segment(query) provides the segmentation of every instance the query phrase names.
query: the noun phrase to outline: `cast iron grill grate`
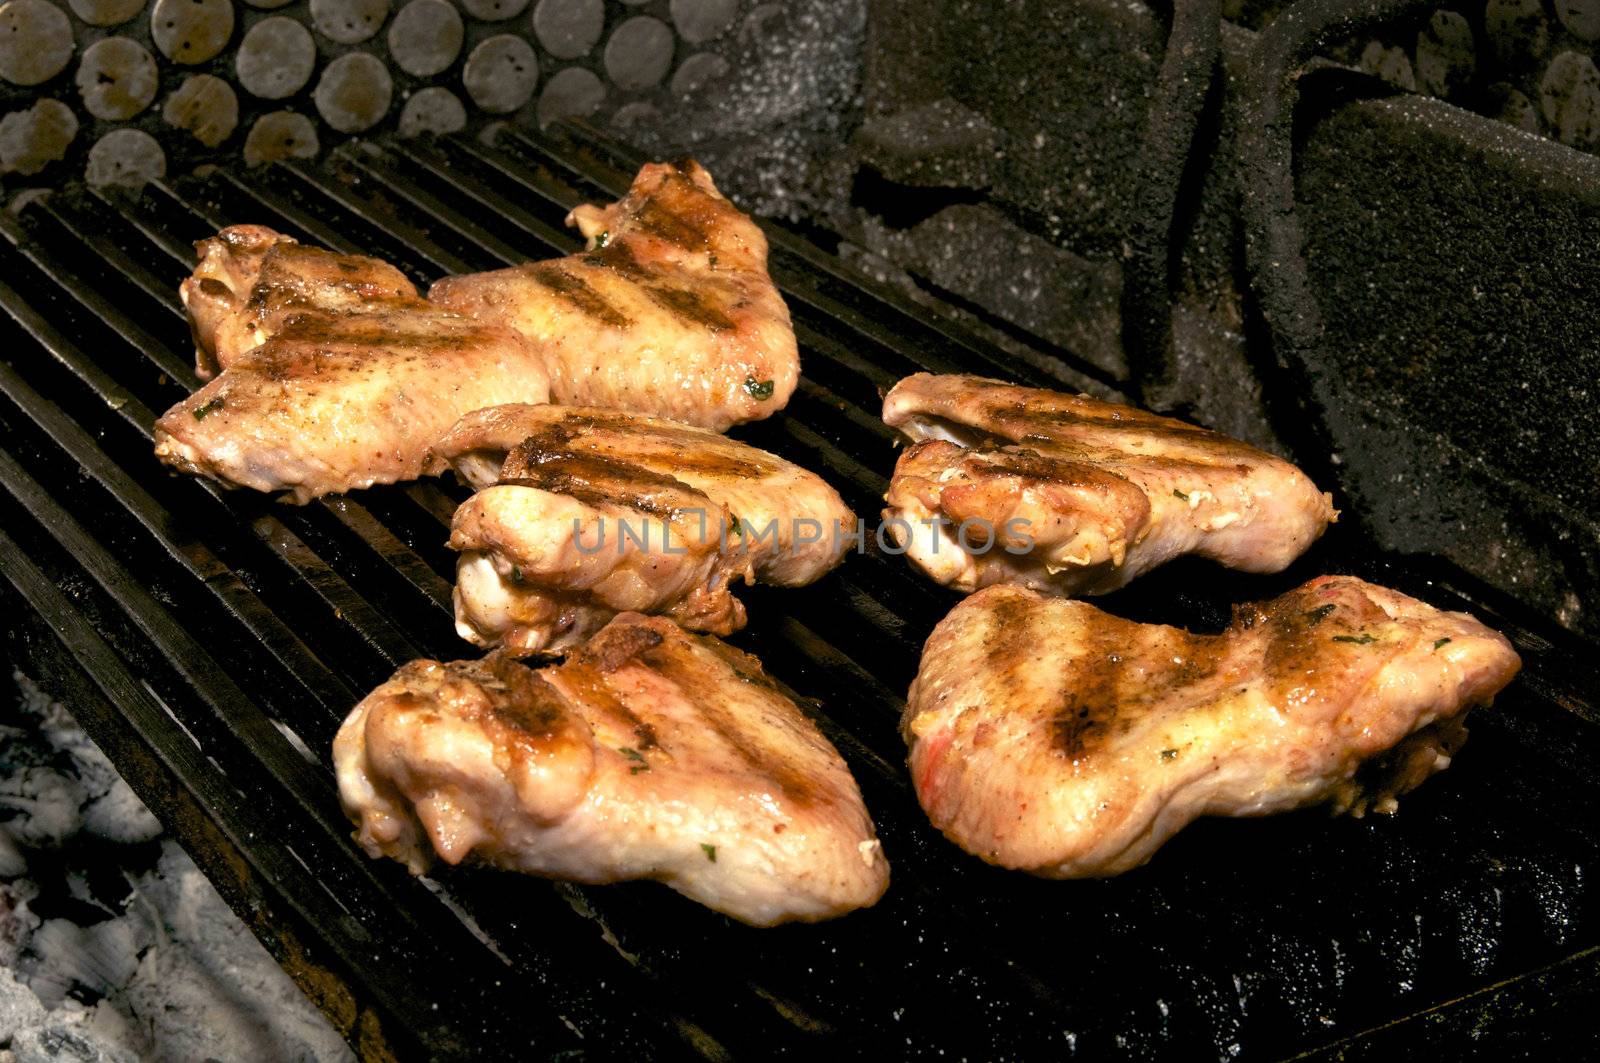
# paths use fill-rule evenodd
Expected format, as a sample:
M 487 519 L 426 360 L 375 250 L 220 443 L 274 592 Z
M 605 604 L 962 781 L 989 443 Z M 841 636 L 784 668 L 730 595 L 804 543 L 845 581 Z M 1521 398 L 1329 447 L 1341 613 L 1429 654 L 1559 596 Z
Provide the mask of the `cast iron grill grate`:
M 360 1049 L 445 1056 L 476 1052 L 756 1058 L 824 1052 L 984 1058 L 1028 1055 L 1278 1058 L 1342 1041 L 1349 1052 L 1466 1028 L 1498 1009 L 1569 997 L 1596 985 L 1596 899 L 1587 874 L 1600 847 L 1593 651 L 1449 567 L 1426 559 L 1386 559 L 1335 533 L 1289 573 L 1265 580 L 1176 563 L 1105 604 L 1141 618 L 1220 627 L 1231 602 L 1268 596 L 1322 571 L 1352 571 L 1480 616 L 1513 636 L 1528 665 L 1447 774 L 1406 800 L 1397 819 L 1331 820 L 1315 813 L 1259 821 L 1202 823 L 1180 835 L 1148 868 L 1111 882 L 1046 883 L 988 868 L 943 842 L 922 817 L 904 776 L 897 722 L 924 637 L 955 599 L 875 549 L 805 591 L 750 589 L 751 627 L 735 639 L 809 703 L 858 776 L 891 860 L 895 883 L 879 907 L 826 925 L 751 932 L 650 884 L 587 889 L 462 868 L 421 881 L 357 851 L 338 807 L 327 752 L 338 721 L 360 695 L 414 656 L 462 657 L 448 611 L 454 557 L 442 544 L 460 489 L 438 481 L 385 488 L 298 508 L 166 473 L 149 454 L 153 418 L 192 387 L 188 335 L 175 287 L 193 265 L 192 242 L 231 222 L 262 222 L 330 247 L 384 256 L 418 280 L 571 251 L 579 242 L 561 219 L 578 202 L 620 194 L 637 159 L 580 128 L 551 139 L 508 129 L 491 140 L 346 147 L 328 163 L 183 178 L 130 198 L 73 191 L 34 201 L 0 220 L 0 582 L 16 664 L 46 676 L 261 937 Z M 825 474 L 862 516 L 875 515 L 896 452 L 877 412 L 881 390 L 912 370 L 964 370 L 1109 394 L 1102 382 L 1061 361 L 1000 359 L 936 314 L 865 285 L 819 248 L 775 228 L 772 268 L 794 311 L 806 376 L 785 414 L 735 433 Z

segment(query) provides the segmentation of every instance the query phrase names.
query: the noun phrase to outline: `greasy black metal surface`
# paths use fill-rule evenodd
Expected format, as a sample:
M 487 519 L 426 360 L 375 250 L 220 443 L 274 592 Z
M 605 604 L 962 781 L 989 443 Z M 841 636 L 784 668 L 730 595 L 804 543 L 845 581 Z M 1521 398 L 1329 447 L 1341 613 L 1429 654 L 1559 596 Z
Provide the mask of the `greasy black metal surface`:
M 1219 0 L 1197 0 L 1172 4 L 1171 23 L 1159 80 L 1146 118 L 1141 184 L 1137 192 L 1122 270 L 1121 337 L 1141 403 L 1166 410 L 1174 405 L 1175 362 L 1172 275 L 1176 257 L 1172 232 L 1187 174 L 1204 164 L 1204 152 L 1196 152 L 1196 137 L 1218 65 L 1221 45 L 1221 17 Z
M 1288 574 L 1257 579 L 1181 562 L 1103 603 L 1124 615 L 1217 627 L 1233 602 L 1270 595 L 1322 571 L 1355 571 L 1448 607 L 1469 608 L 1513 637 L 1528 663 L 1523 677 L 1473 723 L 1474 737 L 1450 771 L 1404 801 L 1396 819 L 1330 820 L 1318 813 L 1194 826 L 1141 870 L 1110 882 L 1049 883 L 989 868 L 945 843 L 923 818 L 905 777 L 897 721 L 923 638 L 955 599 L 874 550 L 806 590 L 750 589 L 750 628 L 735 638 L 812 706 L 858 777 L 891 859 L 894 883 L 881 905 L 830 924 L 756 932 L 648 884 L 584 889 L 467 868 L 419 882 L 351 845 L 332 785 L 328 742 L 355 698 L 412 655 L 466 656 L 451 630 L 445 522 L 461 491 L 442 482 L 386 487 L 299 508 L 167 473 L 149 454 L 152 418 L 193 386 L 176 284 L 192 265 L 190 242 L 229 222 L 261 222 L 331 246 L 383 255 L 420 281 L 577 247 L 561 218 L 577 202 L 616 195 L 635 161 L 590 132 L 557 141 L 506 130 L 496 141 L 348 148 L 327 165 L 196 176 L 128 200 L 62 193 L 0 223 L 0 606 L 38 615 L 16 656 L 46 669 L 45 684 L 100 691 L 89 727 L 149 797 L 174 787 L 182 800 L 151 802 L 213 875 L 230 866 L 244 885 L 223 892 L 282 956 L 306 946 L 308 964 L 291 966 L 358 1045 L 421 1055 L 548 1055 L 574 1049 L 598 1058 L 843 1056 L 1279 1058 L 1356 1037 L 1344 1047 L 1508 1036 L 1531 998 L 1592 999 L 1598 899 L 1588 882 L 1599 850 L 1595 652 L 1442 562 L 1377 556 L 1338 529 Z M 913 369 L 968 369 L 1049 384 L 1039 367 L 1001 361 L 938 320 L 860 285 L 836 261 L 779 229 L 771 265 L 793 309 L 806 373 L 788 411 L 736 434 L 823 473 L 863 516 L 875 514 L 896 451 L 877 415 L 880 391 Z

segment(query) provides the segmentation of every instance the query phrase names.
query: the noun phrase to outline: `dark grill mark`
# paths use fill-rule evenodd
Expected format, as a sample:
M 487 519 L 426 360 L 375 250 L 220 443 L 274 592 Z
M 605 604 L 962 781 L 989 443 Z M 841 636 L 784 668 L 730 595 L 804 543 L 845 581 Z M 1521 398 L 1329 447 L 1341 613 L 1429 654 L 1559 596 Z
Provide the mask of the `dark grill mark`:
M 611 327 L 625 328 L 631 325 L 632 321 L 584 281 L 553 264 L 542 264 L 529 268 L 528 276 L 540 285 L 563 298 L 581 313 Z
M 691 290 L 659 283 L 660 273 L 639 262 L 624 242 L 613 240 L 610 244 L 585 256 L 591 263 L 604 267 L 635 284 L 656 305 L 682 319 L 716 331 L 731 331 L 736 329 L 736 323 L 722 312 L 710 291 Z

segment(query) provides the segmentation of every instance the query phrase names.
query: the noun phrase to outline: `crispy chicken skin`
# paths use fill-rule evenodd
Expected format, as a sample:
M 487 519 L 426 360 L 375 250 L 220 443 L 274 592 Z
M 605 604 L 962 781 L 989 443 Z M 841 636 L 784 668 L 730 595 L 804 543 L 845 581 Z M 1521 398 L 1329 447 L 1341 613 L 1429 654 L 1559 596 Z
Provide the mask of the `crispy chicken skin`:
M 294 239 L 259 225 L 236 225 L 195 244 L 198 263 L 192 275 L 180 285 L 180 296 L 188 314 L 196 346 L 196 374 L 207 381 L 279 330 L 289 316 L 312 310 L 340 313 L 357 313 L 423 305 L 414 286 L 395 267 L 372 257 L 346 255 L 298 244 Z
M 1058 878 L 1115 875 L 1140 865 L 1179 829 L 1202 815 L 1256 816 L 1330 802 L 1336 812 L 1394 811 L 1396 797 L 1445 767 L 1465 739 L 1466 710 L 1487 702 L 1515 676 L 1521 661 L 1506 639 L 1464 613 L 1449 613 L 1355 578 L 1324 576 L 1265 604 L 1238 609 L 1229 630 L 1214 636 L 1117 619 L 1083 602 L 1049 597 L 1016 585 L 997 585 L 966 598 L 937 627 L 927 642 L 903 721 L 915 789 L 931 820 L 957 845 L 993 864 Z
M 479 490 L 457 510 L 449 545 L 462 552 L 455 595 L 458 632 L 476 644 L 525 653 L 578 643 L 621 611 L 664 614 L 693 630 L 727 634 L 744 626 L 744 608 L 730 592 L 733 579 L 793 586 L 811 583 L 840 563 L 856 520 L 835 490 L 814 474 L 764 451 L 696 427 L 620 411 L 589 407 L 507 405 L 470 413 L 440 442 L 434 453 Z
M 444 278 L 433 285 L 428 296 L 438 304 L 488 322 L 508 324 L 533 340 L 545 352 L 554 403 L 626 409 L 720 431 L 736 424 L 768 417 L 786 405 L 798 380 L 799 360 L 788 310 L 767 273 L 767 241 L 759 228 L 718 193 L 709 174 L 693 160 L 644 166 L 625 198 L 605 208 L 585 204 L 567 217 L 588 239 L 588 251 L 492 272 Z
M 430 462 L 429 450 L 466 412 L 505 401 L 542 402 L 547 394 L 546 376 L 538 354 L 519 334 L 423 306 L 362 314 L 308 313 L 290 316 L 267 341 L 237 356 L 219 376 L 165 413 L 155 424 L 156 456 L 181 470 L 260 491 L 287 489 L 299 504 L 320 496 L 444 471 L 445 465 Z
M 655 879 L 715 910 L 757 926 L 828 919 L 875 903 L 888 886 L 888 867 L 857 786 L 834 747 L 762 671 L 759 661 L 712 638 L 691 636 L 667 620 L 624 613 L 561 664 L 535 670 L 502 656 L 444 664 L 423 659 L 406 665 L 355 708 L 336 736 L 334 754 L 342 801 L 368 854 L 393 856 L 421 874 L 436 854 L 451 865 L 468 858 L 526 873 L 598 884 L 633 879 Z
M 1280 571 L 1307 549 L 1337 516 L 1328 497 L 1292 464 L 1220 434 L 1129 407 L 971 376 L 918 374 L 900 381 L 885 397 L 883 419 L 915 442 L 900 457 L 886 497 L 888 529 L 914 564 L 938 582 L 966 592 L 1005 581 L 1070 595 L 1099 594 L 1122 587 L 1139 575 L 1182 554 L 1195 553 L 1234 568 L 1257 572 Z

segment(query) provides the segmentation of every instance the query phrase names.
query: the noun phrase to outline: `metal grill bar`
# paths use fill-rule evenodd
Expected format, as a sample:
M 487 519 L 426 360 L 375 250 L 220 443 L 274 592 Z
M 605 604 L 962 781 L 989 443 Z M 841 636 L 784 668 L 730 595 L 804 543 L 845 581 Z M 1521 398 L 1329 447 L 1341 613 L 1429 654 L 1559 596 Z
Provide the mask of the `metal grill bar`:
M 1080 1055 L 1281 1056 L 1362 1032 L 1527 972 L 1559 980 L 1592 967 L 1596 902 L 1578 870 L 1600 847 L 1587 805 L 1597 798 L 1593 655 L 1448 566 L 1371 557 L 1360 543 L 1335 537 L 1282 579 L 1247 582 L 1199 564 L 1177 564 L 1118 596 L 1112 607 L 1138 617 L 1213 626 L 1237 597 L 1263 597 L 1321 570 L 1352 570 L 1451 607 L 1471 608 L 1515 637 L 1529 666 L 1448 775 L 1412 797 L 1394 822 L 1326 822 L 1316 815 L 1195 826 L 1166 848 L 1152 867 L 1110 883 L 1044 883 L 986 868 L 936 837 L 905 782 L 897 720 L 923 637 L 954 600 L 875 548 L 807 590 L 748 589 L 752 626 L 737 638 L 801 697 L 856 771 L 894 866 L 895 883 L 882 905 L 834 924 L 753 933 L 645 884 L 587 889 L 458 868 L 420 884 L 350 845 L 328 773 L 328 741 L 352 701 L 410 655 L 462 656 L 447 619 L 453 556 L 442 544 L 460 489 L 440 482 L 391 487 L 299 508 L 165 474 L 148 455 L 154 413 L 193 387 L 176 284 L 194 263 L 189 244 L 228 222 L 259 221 L 338 249 L 383 255 L 417 280 L 571 251 L 579 242 L 561 220 L 577 202 L 622 191 L 637 160 L 592 129 L 554 140 L 508 130 L 493 141 L 343 148 L 330 163 L 183 178 L 133 199 L 60 195 L 0 224 L 0 487 L 14 503 L 0 515 L 1 590 L 47 618 L 46 633 L 12 648 L 26 662 L 75 662 L 69 685 L 91 703 L 92 729 L 124 767 L 154 763 L 144 794 L 214 875 L 243 867 L 229 901 L 278 913 L 251 925 L 283 954 L 310 944 L 341 991 L 319 996 L 351 1036 L 433 1055 L 583 1048 L 604 1056 L 672 1051 L 712 1058 L 815 1052 Z M 1104 378 L 1045 355 L 1013 365 L 924 308 L 858 280 L 833 257 L 771 224 L 773 271 L 793 309 L 805 374 L 787 412 L 737 434 L 824 473 L 862 515 L 875 514 L 895 452 L 877 413 L 880 390 L 915 369 L 976 371 L 1108 394 Z M 120 743 L 115 724 L 125 717 L 140 740 Z

